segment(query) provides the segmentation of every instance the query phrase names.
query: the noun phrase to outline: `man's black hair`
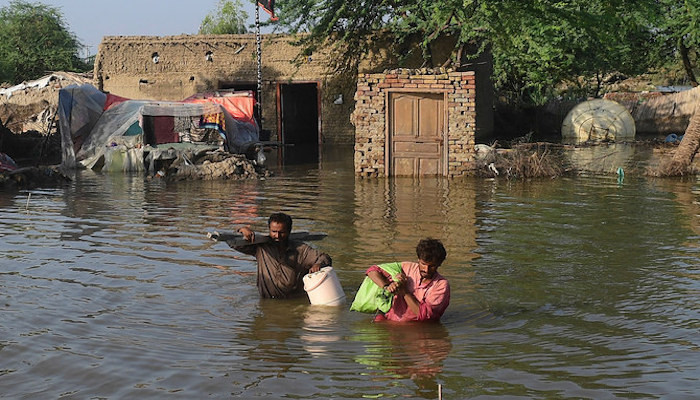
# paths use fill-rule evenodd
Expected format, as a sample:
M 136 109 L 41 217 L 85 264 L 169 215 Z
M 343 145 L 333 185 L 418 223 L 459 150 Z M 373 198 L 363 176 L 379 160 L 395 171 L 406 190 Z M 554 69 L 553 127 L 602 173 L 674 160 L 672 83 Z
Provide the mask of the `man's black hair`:
M 416 248 L 416 253 L 419 259 L 437 266 L 441 265 L 447 254 L 445 248 L 440 240 L 431 238 L 421 239 Z
M 284 224 L 287 229 L 288 232 L 291 232 L 292 226 L 292 218 L 288 215 L 284 213 L 278 212 L 279 213 L 275 213 L 271 214 L 268 220 L 268 228 L 272 222 L 275 222 Z

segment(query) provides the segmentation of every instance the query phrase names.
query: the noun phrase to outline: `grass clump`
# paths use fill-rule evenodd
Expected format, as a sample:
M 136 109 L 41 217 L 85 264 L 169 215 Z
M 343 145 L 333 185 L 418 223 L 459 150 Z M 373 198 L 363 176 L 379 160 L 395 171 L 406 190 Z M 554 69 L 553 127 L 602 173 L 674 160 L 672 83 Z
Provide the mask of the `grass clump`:
M 535 143 L 524 143 L 515 145 L 509 149 L 494 150 L 480 160 L 477 175 L 484 177 L 504 176 L 509 179 L 556 178 L 571 172 L 571 166 L 565 154 L 563 145 L 554 143 L 539 142 Z

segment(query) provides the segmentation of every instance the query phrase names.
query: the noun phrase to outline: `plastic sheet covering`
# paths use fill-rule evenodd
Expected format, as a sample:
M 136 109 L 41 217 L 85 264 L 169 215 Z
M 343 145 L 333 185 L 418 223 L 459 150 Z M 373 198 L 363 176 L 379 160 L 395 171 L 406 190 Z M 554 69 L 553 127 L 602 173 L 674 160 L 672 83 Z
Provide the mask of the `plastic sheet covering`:
M 133 123 L 139 120 L 139 111 L 145 102 L 137 101 L 130 101 L 118 104 L 105 111 L 100 119 L 100 123 L 95 125 L 78 152 L 76 154 L 76 162 L 81 165 L 87 168 L 93 168 L 111 144 L 114 138 L 123 135 Z
M 18 167 L 14 160 L 9 156 L 7 154 L 3 153 L 0 152 L 0 172 L 16 170 Z
M 107 96 L 92 85 L 86 84 L 82 85 L 71 85 L 59 91 L 58 113 L 59 117 L 59 127 L 61 135 L 62 157 L 62 167 L 76 168 L 76 158 L 75 154 L 80 148 L 92 129 L 99 119 Z
M 254 110 L 255 104 L 254 96 L 252 91 L 245 91 L 230 93 L 222 92 L 211 92 L 199 93 L 189 97 L 183 101 L 189 103 L 204 103 L 211 102 L 219 104 L 235 119 L 241 122 L 248 123 L 255 126 Z
M 139 172 L 144 170 L 144 156 L 143 148 L 129 148 L 124 145 L 118 145 L 116 146 L 112 146 L 105 150 L 104 157 L 104 165 L 101 171 L 108 172 Z
M 214 93 L 200 93 L 183 100 L 186 102 L 205 104 L 208 102 L 219 103 L 224 110 L 226 133 L 227 151 L 234 153 L 244 153 L 251 144 L 259 141 L 259 128 L 254 117 L 254 109 L 255 101 L 252 92 L 244 92 L 231 95 L 232 94 L 220 96 Z
M 259 138 L 257 124 L 253 124 L 242 122 L 233 118 L 226 111 L 225 113 L 227 130 L 227 137 L 228 151 L 234 153 L 241 153 L 245 152 L 248 146 L 252 143 L 258 142 Z
M 104 112 L 99 122 L 93 129 L 76 156 L 77 162 L 87 168 L 93 168 L 106 151 L 107 147 L 113 142 L 115 137 L 123 136 L 132 124 L 140 119 L 140 115 L 161 116 L 175 116 L 186 117 L 197 116 L 211 111 L 216 112 L 221 112 L 221 107 L 216 104 L 190 104 L 165 102 L 161 103 L 154 103 L 150 101 L 129 100 L 115 105 Z
M 105 110 L 108 96 L 91 85 L 73 85 L 59 91 L 59 114 L 63 157 L 62 166 L 68 168 L 84 167 L 93 168 L 115 142 L 115 138 L 126 135 L 135 123 L 139 123 L 143 116 L 162 116 L 196 118 L 202 115 L 223 113 L 225 124 L 226 151 L 237 153 L 245 152 L 250 145 L 258 141 L 258 128 L 252 115 L 252 105 L 254 101 L 252 96 L 197 99 L 192 102 L 166 102 L 139 100 L 126 100 L 112 101 L 110 106 Z M 241 117 L 242 121 L 229 112 L 227 106 Z
M 121 136 L 113 138 L 113 140 L 107 147 L 104 154 L 104 165 L 101 171 L 108 172 L 133 172 L 144 171 L 145 167 L 144 162 L 143 135 L 133 135 L 131 136 Z

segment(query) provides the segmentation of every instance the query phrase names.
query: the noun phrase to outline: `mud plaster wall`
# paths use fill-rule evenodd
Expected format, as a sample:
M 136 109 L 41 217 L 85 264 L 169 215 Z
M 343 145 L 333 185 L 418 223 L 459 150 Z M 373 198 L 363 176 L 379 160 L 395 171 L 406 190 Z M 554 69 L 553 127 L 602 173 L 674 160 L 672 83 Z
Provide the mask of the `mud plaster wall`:
M 358 78 L 357 91 L 355 95 L 356 105 L 351 119 L 355 127 L 355 151 L 354 162 L 356 174 L 362 176 L 386 176 L 387 121 L 386 123 L 388 93 L 391 89 L 414 90 L 418 92 L 440 91 L 447 92 L 447 176 L 468 175 L 474 168 L 474 144 L 476 115 L 475 106 L 475 75 L 473 71 L 466 72 L 415 70 L 398 69 L 379 74 L 363 74 Z
M 665 95 L 659 92 L 629 93 L 621 92 L 609 93 L 604 96 L 605 99 L 616 101 L 626 107 L 635 121 L 636 130 L 637 134 L 660 134 L 667 135 L 671 133 L 684 133 L 700 99 L 700 88 L 696 87 L 690 90 Z
M 64 72 L 53 72 L 46 87 L 34 87 L 30 85 L 23 89 L 15 91 L 9 96 L 4 94 L 0 95 L 0 122 L 12 132 L 18 134 L 28 131 L 36 131 L 47 134 L 52 129 L 56 129 L 54 119 L 58 104 L 58 93 L 63 88 L 75 84 L 89 83 L 92 79 L 83 74 Z
M 98 50 L 94 70 L 95 84 L 99 89 L 121 96 L 134 99 L 181 100 L 197 92 L 245 86 L 254 89 L 257 82 L 256 44 L 254 34 L 238 35 L 188 35 L 164 37 L 140 36 L 116 36 L 103 38 Z M 347 85 L 341 77 L 330 75 L 326 72 L 329 61 L 323 54 L 314 54 L 299 64 L 292 63 L 300 50 L 291 44 L 293 38 L 287 35 L 263 35 L 262 45 L 263 85 L 262 97 L 263 111 L 263 128 L 271 131 L 273 140 L 278 139 L 277 84 L 317 82 L 321 99 L 320 111 L 322 138 L 323 143 L 352 143 L 354 130 L 349 120 L 353 105 L 351 100 L 356 87 Z M 333 102 L 340 93 L 345 100 L 342 105 Z M 153 63 L 153 56 L 157 52 L 159 63 Z M 207 52 L 211 52 L 211 61 L 206 60 Z

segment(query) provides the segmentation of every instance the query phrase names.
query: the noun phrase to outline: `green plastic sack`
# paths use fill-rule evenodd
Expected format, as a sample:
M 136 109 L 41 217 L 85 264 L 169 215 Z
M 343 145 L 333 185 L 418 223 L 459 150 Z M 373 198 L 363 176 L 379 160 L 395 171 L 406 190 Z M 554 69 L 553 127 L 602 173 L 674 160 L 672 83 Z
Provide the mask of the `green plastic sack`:
M 392 305 L 393 295 L 384 289 L 375 284 L 369 277 L 365 277 L 356 294 L 353 302 L 350 308 L 351 311 L 356 311 L 366 313 L 374 313 L 378 310 L 384 312 L 388 312 Z M 377 265 L 383 270 L 393 277 L 401 272 L 401 262 L 395 262 Z

